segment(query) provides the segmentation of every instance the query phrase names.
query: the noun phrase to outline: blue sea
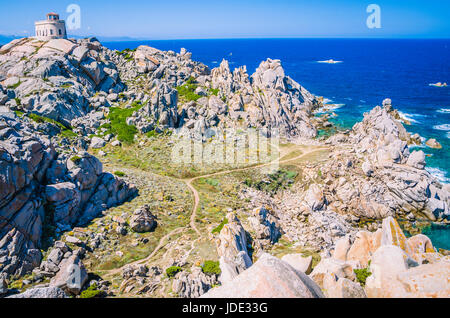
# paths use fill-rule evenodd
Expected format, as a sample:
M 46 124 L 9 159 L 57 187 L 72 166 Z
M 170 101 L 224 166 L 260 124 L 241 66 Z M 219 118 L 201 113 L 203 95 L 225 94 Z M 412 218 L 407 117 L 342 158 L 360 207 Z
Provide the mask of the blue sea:
M 413 133 L 418 133 L 425 138 L 436 138 L 444 148 L 439 150 L 422 147 L 423 152 L 432 156 L 427 158 L 428 170 L 442 182 L 450 184 L 450 40 L 344 39 L 225 39 L 223 40 L 176 40 L 103 43 L 111 49 L 122 50 L 126 48 L 135 48 L 140 45 L 148 45 L 159 49 L 179 52 L 182 47 L 193 53 L 193 59 L 202 62 L 212 68 L 217 67 L 223 59 L 228 59 L 231 68 L 246 65 L 249 75 L 253 73 L 260 63 L 268 58 L 281 60 L 286 73 L 315 95 L 322 96 L 339 107 L 334 110 L 339 116 L 333 121 L 345 128 L 350 128 L 357 122 L 362 120 L 364 112 L 370 111 L 375 105 L 380 105 L 385 98 L 391 98 L 394 105 L 412 124 L 406 128 Z M 433 241 L 438 243 L 437 247 L 450 249 L 450 237 L 447 226 L 445 230 L 430 231 Z M 448 87 L 433 87 L 428 84 L 437 82 L 448 83 Z M 336 64 L 327 64 L 318 62 L 331 59 L 343 62 Z

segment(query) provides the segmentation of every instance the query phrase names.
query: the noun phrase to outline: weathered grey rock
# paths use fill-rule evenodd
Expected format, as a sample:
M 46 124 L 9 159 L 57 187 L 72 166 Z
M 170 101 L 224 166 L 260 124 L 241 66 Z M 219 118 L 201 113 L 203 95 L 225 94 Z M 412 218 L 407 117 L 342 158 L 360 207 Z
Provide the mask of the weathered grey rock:
M 85 283 L 87 282 L 88 276 L 86 269 L 77 255 L 73 255 L 67 259 L 63 260 L 60 265 L 60 269 L 56 276 L 51 280 L 50 285 L 52 287 L 57 287 L 62 289 L 70 294 L 79 295 Z
M 142 233 L 154 231 L 157 225 L 156 217 L 152 214 L 148 205 L 146 205 L 141 208 L 136 210 L 130 222 L 130 226 L 133 231 L 140 233 Z
M 216 275 L 209 276 L 203 273 L 200 267 L 194 267 L 191 273 L 182 272 L 177 274 L 172 284 L 173 291 L 183 298 L 198 298 L 203 295 L 210 290 L 213 286 L 218 284 L 218 280 Z
M 131 188 L 123 181 L 110 174 L 102 174 L 102 166 L 96 158 L 86 153 L 81 153 L 77 156 L 69 157 L 57 153 L 49 139 L 36 131 L 34 127 L 24 119 L 20 119 L 14 115 L 0 114 L 0 217 L 7 222 L 0 223 L 0 254 L 2 258 L 0 265 L 0 271 L 12 275 L 24 275 L 40 265 L 42 256 L 40 252 L 42 231 L 44 218 L 44 206 L 54 211 L 54 225 L 65 227 L 83 223 L 91 220 L 103 210 L 116 204 L 123 202 L 136 192 L 135 188 Z M 59 258 L 55 250 L 55 259 Z
M 105 147 L 106 143 L 102 138 L 97 137 L 93 137 L 91 141 L 91 148 L 95 149 L 99 149 Z
M 220 258 L 220 266 L 222 274 L 219 279 L 222 283 L 228 282 L 252 265 L 252 262 L 247 249 L 247 242 L 246 233 L 235 213 L 229 213 L 227 216 L 228 223 L 224 225 L 216 241 L 217 251 Z
M 414 151 L 409 157 L 407 161 L 407 164 L 412 167 L 419 169 L 424 169 L 426 165 L 425 157 L 425 153 L 422 151 Z
M 282 257 L 281 260 L 287 263 L 293 267 L 295 269 L 306 274 L 310 274 L 312 270 L 312 256 L 306 257 L 305 257 L 301 254 L 289 254 Z
M 259 260 L 251 267 L 229 282 L 220 287 L 212 289 L 201 298 L 320 298 L 324 297 L 319 287 L 307 276 L 303 273 L 297 271 L 292 267 L 286 263 L 268 254 L 263 254 Z
M 350 280 L 345 278 L 340 278 L 333 274 L 329 274 L 325 276 L 324 283 L 324 294 L 329 298 L 367 298 L 364 290 L 361 285 Z
M 30 289 L 21 294 L 9 296 L 8 298 L 17 298 L 34 299 L 32 298 L 39 299 L 51 299 L 68 298 L 68 297 L 65 292 L 61 289 L 56 287 L 45 287 L 41 288 L 36 288 Z

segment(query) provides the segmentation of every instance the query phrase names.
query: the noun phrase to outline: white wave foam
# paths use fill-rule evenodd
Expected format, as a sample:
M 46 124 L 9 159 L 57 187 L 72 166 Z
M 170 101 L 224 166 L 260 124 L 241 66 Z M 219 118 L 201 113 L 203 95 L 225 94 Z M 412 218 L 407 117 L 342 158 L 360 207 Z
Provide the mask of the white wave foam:
M 437 125 L 432 128 L 436 130 L 446 131 L 450 131 L 450 124 L 444 124 L 440 125 Z
M 450 109 L 447 109 L 443 108 L 441 109 L 436 111 L 439 113 L 450 113 Z
M 441 169 L 433 167 L 426 167 L 426 170 L 433 176 L 442 183 L 450 183 L 450 177 L 449 179 L 446 175 L 446 172 L 441 170 Z
M 422 117 L 421 115 L 415 114 L 411 114 L 398 111 L 400 117 L 412 123 L 418 123 L 420 122 L 413 118 L 414 117 Z

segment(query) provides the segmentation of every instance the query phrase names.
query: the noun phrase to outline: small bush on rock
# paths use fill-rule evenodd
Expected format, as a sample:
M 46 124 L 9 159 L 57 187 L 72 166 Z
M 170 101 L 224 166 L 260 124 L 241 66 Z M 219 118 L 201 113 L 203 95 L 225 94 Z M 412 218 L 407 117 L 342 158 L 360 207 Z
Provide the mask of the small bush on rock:
M 219 275 L 221 274 L 220 263 L 215 261 L 205 261 L 205 262 L 202 267 L 202 271 L 207 275 Z
M 178 266 L 174 266 L 170 267 L 166 269 L 166 273 L 169 278 L 173 277 L 177 274 L 182 271 L 182 268 Z

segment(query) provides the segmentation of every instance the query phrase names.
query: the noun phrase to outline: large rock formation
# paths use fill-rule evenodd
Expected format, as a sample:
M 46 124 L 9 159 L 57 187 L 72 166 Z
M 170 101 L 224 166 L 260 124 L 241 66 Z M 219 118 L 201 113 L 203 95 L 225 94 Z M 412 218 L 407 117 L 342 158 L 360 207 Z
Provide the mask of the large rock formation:
M 11 108 L 39 114 L 68 124 L 71 120 L 85 115 L 92 110 L 90 106 L 107 106 L 107 101 L 91 102 L 97 92 L 109 93 L 122 91 L 125 87 L 120 81 L 116 66 L 111 59 L 112 52 L 105 48 L 94 38 L 76 41 L 63 39 L 57 39 L 46 42 L 39 41 L 31 38 L 24 38 L 12 42 L 0 49 L 0 82 L 6 88 L 11 99 L 5 104 Z
M 246 233 L 235 213 L 229 213 L 227 216 L 228 223 L 224 225 L 216 241 L 217 251 L 220 258 L 220 268 L 222 273 L 219 279 L 222 283 L 229 282 L 252 265 L 252 261 L 247 249 L 247 238 Z
M 43 235 L 49 237 L 54 234 L 47 232 L 50 226 L 54 226 L 60 231 L 89 222 L 103 210 L 125 201 L 137 191 L 122 180 L 102 171 L 102 165 L 98 159 L 85 152 L 72 156 L 57 152 L 48 138 L 37 131 L 33 127 L 26 119 L 20 119 L 13 114 L 0 116 L 0 260 L 0 271 L 10 274 L 23 275 L 39 265 L 41 260 L 40 246 Z
M 333 138 L 328 142 L 337 145 L 334 156 L 335 160 L 329 162 L 323 166 L 322 173 L 331 179 L 325 190 L 330 194 L 327 199 L 335 210 L 371 218 L 381 219 L 393 215 L 407 215 L 411 213 L 428 218 L 433 221 L 441 221 L 448 222 L 450 218 L 449 202 L 450 194 L 425 168 L 425 155 L 422 151 L 410 153 L 408 145 L 412 143 L 412 138 L 397 118 L 398 114 L 392 108 L 389 102 L 384 101 L 385 107 L 376 107 L 364 116 L 363 121 L 355 125 L 349 136 L 338 142 Z M 351 147 L 352 151 L 343 151 L 340 147 L 345 146 Z M 352 164 L 341 169 L 343 161 Z
M 312 272 L 311 276 L 318 284 L 324 288 L 326 295 L 330 289 L 330 295 L 337 297 L 336 291 L 340 288 L 338 283 L 342 279 L 348 279 L 354 282 L 357 277 L 353 271 L 364 269 L 370 274 L 365 281 L 365 292 L 368 297 L 387 298 L 420 297 L 450 297 L 450 283 L 449 279 L 450 267 L 450 261 L 449 257 L 436 252 L 429 238 L 423 235 L 417 235 L 407 239 L 395 219 L 390 217 L 383 220 L 382 228 L 375 232 L 361 231 L 353 238 L 347 236 L 337 243 L 332 258 L 323 259 Z M 338 280 L 329 280 L 330 275 Z
M 268 254 L 263 254 L 259 260 L 251 267 L 229 282 L 220 287 L 212 289 L 201 298 L 322 298 L 323 295 L 319 287 L 307 276 L 303 273 L 296 270 L 288 264 Z

